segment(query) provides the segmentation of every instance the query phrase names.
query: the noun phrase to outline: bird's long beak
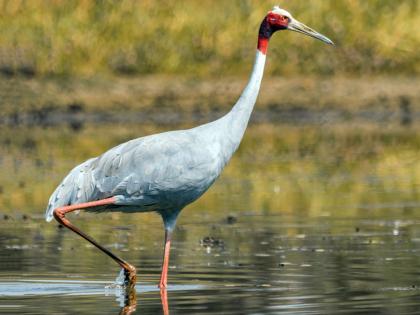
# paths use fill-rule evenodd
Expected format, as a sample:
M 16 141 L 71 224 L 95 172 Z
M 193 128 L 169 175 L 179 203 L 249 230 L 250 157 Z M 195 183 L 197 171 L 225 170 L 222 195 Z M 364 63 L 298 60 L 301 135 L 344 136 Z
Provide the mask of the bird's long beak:
M 289 30 L 301 33 L 312 37 L 331 45 L 335 45 L 334 44 L 330 39 L 323 35 L 310 28 L 304 24 L 294 19 L 292 19 L 289 23 L 288 28 Z

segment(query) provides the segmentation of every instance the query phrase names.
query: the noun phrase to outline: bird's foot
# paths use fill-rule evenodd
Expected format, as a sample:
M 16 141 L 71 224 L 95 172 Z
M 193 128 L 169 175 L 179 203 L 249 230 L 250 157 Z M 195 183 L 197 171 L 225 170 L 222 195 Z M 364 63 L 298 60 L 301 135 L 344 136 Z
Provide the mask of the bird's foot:
M 127 268 L 123 268 L 115 280 L 115 282 L 113 286 L 116 287 L 123 288 L 129 290 L 133 289 L 135 287 L 136 279 L 136 269 L 132 266 L 127 264 Z
M 136 270 L 134 266 L 127 264 L 127 267 L 123 269 L 124 275 L 124 285 L 126 288 L 130 288 L 130 289 L 135 287 L 137 277 L 136 274 Z

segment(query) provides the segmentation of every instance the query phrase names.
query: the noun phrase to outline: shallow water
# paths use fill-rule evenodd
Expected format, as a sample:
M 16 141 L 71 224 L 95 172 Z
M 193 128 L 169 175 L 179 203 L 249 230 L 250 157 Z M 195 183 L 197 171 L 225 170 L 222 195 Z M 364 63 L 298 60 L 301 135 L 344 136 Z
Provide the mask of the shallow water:
M 167 299 L 164 303 L 156 286 L 159 279 L 163 240 L 163 229 L 159 218 L 153 214 L 81 214 L 72 216 L 74 223 L 118 255 L 139 268 L 135 303 L 138 314 L 163 314 L 167 302 L 169 314 L 418 314 L 420 307 L 420 226 L 419 211 L 420 164 L 418 160 L 419 140 L 415 129 L 372 127 L 304 127 L 260 125 L 250 127 L 239 151 L 222 176 L 205 196 L 182 212 L 173 238 Z M 0 214 L 0 313 L 9 314 L 118 314 L 127 301 L 118 289 L 108 288 L 120 271 L 117 265 L 73 233 L 43 220 L 43 210 L 50 192 L 71 167 L 82 160 L 135 135 L 157 131 L 154 127 L 94 126 L 75 134 L 66 129 L 2 130 Z M 79 151 L 74 150 L 74 143 L 78 144 Z

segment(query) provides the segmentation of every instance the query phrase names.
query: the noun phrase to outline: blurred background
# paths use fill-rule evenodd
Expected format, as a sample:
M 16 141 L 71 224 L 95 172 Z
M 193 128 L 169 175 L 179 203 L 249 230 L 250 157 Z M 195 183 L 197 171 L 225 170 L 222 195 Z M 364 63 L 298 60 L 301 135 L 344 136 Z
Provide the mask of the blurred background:
M 247 76 L 250 62 L 254 55 L 255 36 L 263 16 L 274 4 L 270 1 L 169 1 L 59 1 L 7 1 L 1 1 L 1 66 L 0 71 L 6 75 L 18 74 L 40 76 L 72 76 L 105 74 L 120 75 L 169 74 L 173 75 L 223 78 L 227 76 Z M 312 0 L 308 1 L 289 1 L 281 3 L 300 20 L 333 38 L 337 46 L 337 50 L 330 50 L 314 40 L 300 38 L 295 34 L 282 33 L 271 45 L 271 56 L 267 74 L 274 75 L 415 75 L 420 71 L 418 51 L 420 36 L 417 30 L 419 23 L 419 2 L 415 0 L 397 1 L 380 0 L 364 1 L 360 0 L 326 1 Z
M 364 288 L 373 286 L 373 291 L 389 288 L 372 297 L 372 313 L 398 313 L 418 307 L 418 299 L 405 294 L 397 302 L 398 288 L 416 290 L 420 256 L 417 248 L 420 237 L 418 216 L 420 205 L 420 127 L 420 0 L 368 0 L 296 0 L 279 2 L 299 20 L 336 42 L 335 48 L 293 32 L 279 32 L 271 39 L 263 84 L 251 121 L 240 148 L 215 185 L 199 200 L 185 209 L 180 216 L 173 257 L 174 281 L 187 282 L 196 280 L 232 283 L 243 282 L 293 288 L 296 283 L 307 289 L 307 297 L 319 292 L 319 282 L 331 289 L 331 296 L 316 297 L 338 302 L 332 313 L 345 307 L 363 309 L 363 298 L 352 304 L 339 304 L 352 295 L 359 299 Z M 259 24 L 275 2 L 262 0 L 138 1 L 48 0 L 44 1 L 0 0 L 0 231 L 0 277 L 25 273 L 35 277 L 60 277 L 73 273 L 83 278 L 112 278 L 115 270 L 112 261 L 93 269 L 99 255 L 76 237 L 51 224 L 44 223 L 43 216 L 49 196 L 65 175 L 76 165 L 124 141 L 157 132 L 190 127 L 221 117 L 235 102 L 246 84 L 254 60 Z M 158 278 L 161 253 L 155 247 L 163 240 L 160 219 L 152 214 L 126 215 L 114 213 L 95 216 L 85 214 L 76 219 L 82 228 L 139 267 L 147 280 Z M 289 266 L 290 283 L 276 277 L 284 266 Z M 240 301 L 260 312 L 244 292 L 231 306 Z M 230 304 L 216 302 L 215 314 Z M 292 292 L 281 293 L 306 303 Z M 323 314 L 329 313 L 315 302 Z

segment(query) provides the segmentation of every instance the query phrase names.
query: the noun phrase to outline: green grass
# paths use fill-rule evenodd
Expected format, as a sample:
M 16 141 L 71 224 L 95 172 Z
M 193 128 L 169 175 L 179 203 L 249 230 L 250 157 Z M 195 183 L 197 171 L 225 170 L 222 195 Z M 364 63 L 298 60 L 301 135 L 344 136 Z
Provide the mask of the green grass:
M 214 0 L 156 1 L 146 0 L 140 1 L 38 0 L 28 1 L 0 0 L 0 72 L 10 75 L 21 73 L 32 75 L 92 75 L 97 73 L 120 74 L 144 74 L 149 73 L 172 74 L 185 74 L 218 77 L 224 75 L 242 75 L 248 73 L 256 42 L 256 36 L 260 21 L 275 2 L 271 1 L 226 1 Z M 333 39 L 338 47 L 334 49 L 314 40 L 295 33 L 284 33 L 273 38 L 270 50 L 271 57 L 269 70 L 273 75 L 282 74 L 418 74 L 420 70 L 420 59 L 418 51 L 420 44 L 420 0 L 397 1 L 393 0 L 313 0 L 283 2 L 284 7 L 292 12 L 296 18 Z

